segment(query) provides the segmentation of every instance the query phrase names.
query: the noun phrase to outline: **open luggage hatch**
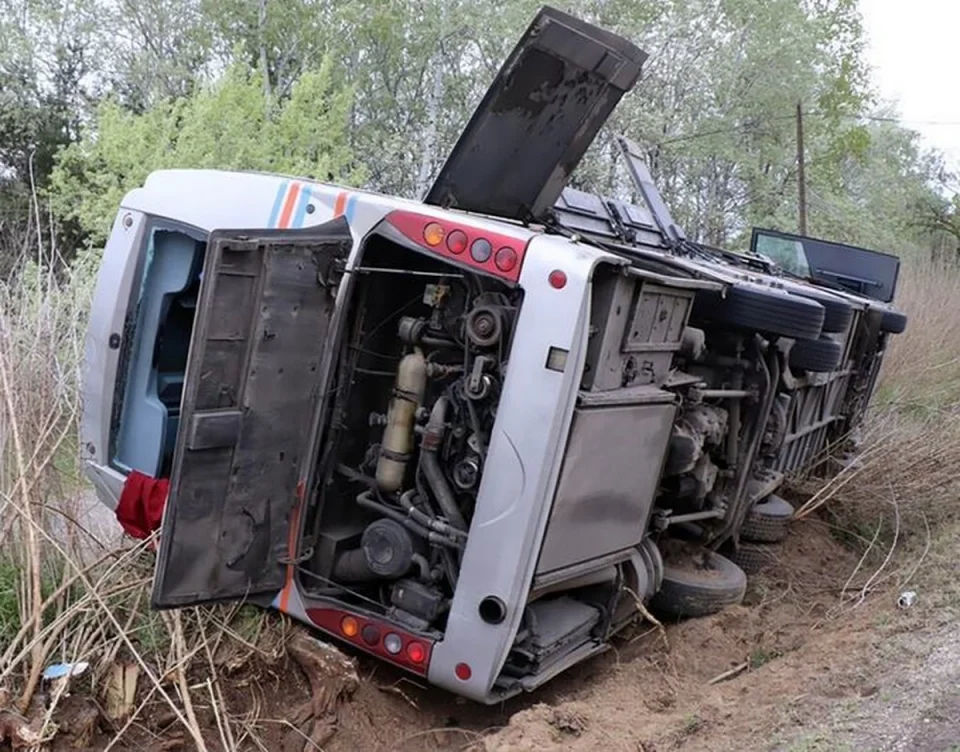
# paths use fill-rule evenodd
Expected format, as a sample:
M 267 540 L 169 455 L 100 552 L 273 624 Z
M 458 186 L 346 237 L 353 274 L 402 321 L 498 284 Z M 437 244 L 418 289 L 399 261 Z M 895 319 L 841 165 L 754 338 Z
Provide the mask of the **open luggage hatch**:
M 317 228 L 293 231 L 219 231 L 210 235 L 190 355 L 186 370 L 181 417 L 152 598 L 154 607 L 173 607 L 280 591 L 284 584 L 294 513 L 312 458 L 308 451 L 316 419 L 321 361 L 328 339 L 337 290 L 337 263 L 348 255 L 352 242 L 346 222 L 340 218 Z
M 794 273 L 886 303 L 890 303 L 894 300 L 901 262 L 897 256 L 836 242 L 827 241 L 806 236 L 765 229 L 753 228 L 750 247 L 752 252 L 767 256 Z
M 554 205 L 577 164 L 622 96 L 635 85 L 647 55 L 627 40 L 546 6 L 541 10 L 505 62 L 424 199 L 428 203 L 518 220 L 540 219 Z

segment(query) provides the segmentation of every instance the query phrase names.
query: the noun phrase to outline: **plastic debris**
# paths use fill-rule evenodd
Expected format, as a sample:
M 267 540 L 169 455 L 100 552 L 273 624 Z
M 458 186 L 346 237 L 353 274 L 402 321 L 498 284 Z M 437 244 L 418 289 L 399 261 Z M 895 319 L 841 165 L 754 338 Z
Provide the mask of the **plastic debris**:
M 80 675 L 86 671 L 89 667 L 88 662 L 78 662 L 76 663 L 70 663 L 54 664 L 46 668 L 43 674 L 44 680 L 53 680 L 68 677 L 75 677 Z
M 897 605 L 902 609 L 910 608 L 916 602 L 917 594 L 915 591 L 905 591 L 898 597 Z

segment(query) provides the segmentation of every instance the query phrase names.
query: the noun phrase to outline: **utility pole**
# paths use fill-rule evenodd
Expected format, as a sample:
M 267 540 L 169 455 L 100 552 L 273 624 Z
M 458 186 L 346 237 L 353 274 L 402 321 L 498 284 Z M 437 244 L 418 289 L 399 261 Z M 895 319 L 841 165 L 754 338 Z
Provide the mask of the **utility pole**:
M 797 150 L 798 172 L 798 199 L 799 221 L 799 233 L 806 236 L 807 230 L 807 215 L 806 192 L 805 169 L 804 143 L 803 126 L 802 107 L 799 101 L 796 108 Z

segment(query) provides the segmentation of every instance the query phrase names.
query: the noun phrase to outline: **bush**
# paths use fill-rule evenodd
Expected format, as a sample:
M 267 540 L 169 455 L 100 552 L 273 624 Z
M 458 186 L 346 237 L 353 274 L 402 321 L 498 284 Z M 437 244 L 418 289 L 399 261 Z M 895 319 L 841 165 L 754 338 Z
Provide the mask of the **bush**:
M 143 113 L 130 112 L 110 100 L 101 105 L 91 135 L 61 151 L 51 178 L 53 207 L 61 216 L 78 222 L 94 245 L 102 243 L 124 194 L 141 185 L 151 171 L 167 168 L 201 168 L 264 171 L 339 182 L 357 182 L 362 176 L 353 167 L 352 153 L 347 141 L 347 116 L 351 98 L 349 91 L 335 90 L 328 62 L 317 70 L 301 75 L 287 99 L 270 104 L 265 98 L 260 74 L 235 65 L 213 86 L 199 90 L 190 97 L 162 103 Z

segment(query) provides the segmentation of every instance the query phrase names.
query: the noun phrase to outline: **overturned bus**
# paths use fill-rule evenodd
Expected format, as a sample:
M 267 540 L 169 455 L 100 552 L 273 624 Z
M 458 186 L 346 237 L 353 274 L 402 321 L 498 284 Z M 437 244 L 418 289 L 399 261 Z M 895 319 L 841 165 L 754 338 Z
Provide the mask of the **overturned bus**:
M 568 189 L 569 176 L 621 97 L 634 86 L 647 55 L 624 38 L 544 7 L 509 56 L 423 201 L 412 201 L 277 175 L 191 170 L 158 171 L 123 199 L 103 257 L 87 339 L 82 430 L 86 470 L 100 497 L 122 520 L 162 518 L 152 602 L 157 609 L 241 599 L 271 607 L 452 692 L 489 704 L 532 688 L 610 646 L 615 635 L 638 617 L 637 598 L 674 617 L 709 614 L 741 600 L 755 549 L 782 540 L 794 510 L 776 494 L 786 474 L 845 441 L 863 418 L 889 336 L 904 330 L 906 319 L 892 307 L 898 259 L 772 232 L 757 232 L 749 254 L 710 248 L 689 240 L 672 219 L 633 143 L 619 141 L 642 202 L 633 204 Z

